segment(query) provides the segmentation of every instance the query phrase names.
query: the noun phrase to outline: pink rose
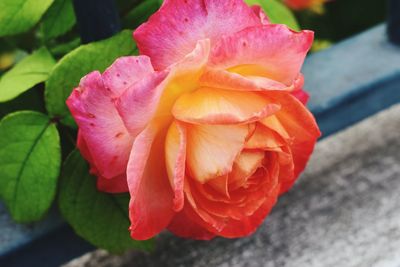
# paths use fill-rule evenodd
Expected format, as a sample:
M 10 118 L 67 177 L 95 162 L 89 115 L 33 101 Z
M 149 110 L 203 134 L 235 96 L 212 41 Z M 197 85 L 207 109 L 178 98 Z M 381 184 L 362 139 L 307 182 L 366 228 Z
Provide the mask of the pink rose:
M 262 222 L 276 202 L 279 195 L 287 191 L 304 168 L 320 133 L 312 115 L 294 95 L 305 102 L 308 97 L 302 90 L 303 80 L 300 69 L 313 40 L 313 33 L 309 31 L 295 32 L 282 25 L 272 25 L 259 7 L 250 8 L 240 0 L 166 0 L 160 10 L 134 32 L 141 55 L 120 58 L 102 74 L 93 72 L 84 77 L 66 102 L 79 127 L 78 148 L 91 166 L 91 172 L 98 177 L 98 189 L 108 192 L 129 192 L 131 197 L 129 208 L 131 237 L 135 239 L 149 239 L 166 228 L 180 236 L 208 240 L 214 236 L 239 237 L 252 234 Z

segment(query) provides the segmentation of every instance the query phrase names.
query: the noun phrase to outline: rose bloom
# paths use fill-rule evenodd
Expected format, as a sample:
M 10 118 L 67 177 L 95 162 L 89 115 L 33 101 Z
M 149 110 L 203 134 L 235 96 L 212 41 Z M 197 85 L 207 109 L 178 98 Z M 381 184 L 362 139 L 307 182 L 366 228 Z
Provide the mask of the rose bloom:
M 259 7 L 250 8 L 242 0 L 166 0 L 158 12 L 133 33 L 141 55 L 119 58 L 102 74 L 96 71 L 85 76 L 67 100 L 67 104 L 79 127 L 77 146 L 91 167 L 91 172 L 98 177 L 97 184 L 99 190 L 112 193 L 129 192 L 131 197 L 129 206 L 130 230 L 132 238 L 141 240 L 150 238 L 166 228 L 178 236 L 199 239 L 209 239 L 215 236 L 232 238 L 245 236 L 254 232 L 276 203 L 278 196 L 288 190 L 305 167 L 320 132 L 312 115 L 298 99 L 306 102 L 307 96 L 302 90 L 303 80 L 300 69 L 313 40 L 313 31 L 294 32 L 283 25 L 272 25 Z
M 297 10 L 301 10 L 311 8 L 322 4 L 327 1 L 325 0 L 284 0 L 284 3 L 289 7 L 292 9 Z

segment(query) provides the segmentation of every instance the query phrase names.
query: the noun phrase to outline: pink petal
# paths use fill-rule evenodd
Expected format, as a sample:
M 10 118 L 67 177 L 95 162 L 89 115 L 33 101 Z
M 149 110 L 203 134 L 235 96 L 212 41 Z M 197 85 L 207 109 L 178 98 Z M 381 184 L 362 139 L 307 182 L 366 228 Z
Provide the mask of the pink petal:
M 164 81 L 168 74 L 168 71 L 163 71 L 161 72 L 155 72 L 145 77 L 126 90 L 116 102 L 115 105 L 124 123 L 132 136 L 137 136 L 146 126 L 150 121 L 156 111 L 160 98 L 165 87 Z
M 262 24 L 265 25 L 270 24 L 270 21 L 268 17 L 265 13 L 261 6 L 257 5 L 256 5 L 251 6 L 251 7 L 255 13 L 259 18 Z
M 196 124 L 228 124 L 245 123 L 253 122 L 272 114 L 279 110 L 279 105 L 270 102 L 260 94 L 253 92 L 247 92 L 223 90 L 212 88 L 201 88 L 191 93 L 183 95 L 176 101 L 171 113 L 179 120 Z
M 99 176 L 97 179 L 97 189 L 104 192 L 111 193 L 124 193 L 129 191 L 127 183 L 127 179 L 126 174 L 122 174 L 118 176 L 110 179 L 109 179 Z
M 80 151 L 81 155 L 89 162 L 90 166 L 90 174 L 97 176 L 97 189 L 104 192 L 111 193 L 121 193 L 128 192 L 127 179 L 125 173 L 113 178 L 105 178 L 100 176 L 96 166 L 94 165 L 92 156 L 88 150 L 86 142 L 82 136 L 81 131 L 78 130 L 77 142 L 77 146 Z
M 312 44 L 313 38 L 313 32 L 309 31 L 294 32 L 284 25 L 272 24 L 256 27 L 251 27 L 226 37 L 222 37 L 214 46 L 210 56 L 211 65 L 217 68 L 228 69 L 233 72 L 244 75 L 263 76 L 288 85 L 292 84 L 299 73 L 305 57 Z
M 292 95 L 295 97 L 301 102 L 305 105 L 306 105 L 310 97 L 308 93 L 302 89 L 297 90 L 293 91 L 292 90 Z
M 104 87 L 103 81 L 99 72 L 92 72 L 82 79 L 78 88 L 73 91 L 67 100 L 67 104 L 73 116 L 79 127 L 80 132 L 86 143 L 87 149 L 92 157 L 92 162 L 98 171 L 100 176 L 107 178 L 112 178 L 125 173 L 126 166 L 133 140 L 131 136 L 127 131 L 112 101 L 111 93 Z
M 158 129 L 155 125 L 150 125 L 138 135 L 134 142 L 128 165 L 127 172 L 129 190 L 131 198 L 129 205 L 129 215 L 131 222 L 130 230 L 132 239 L 145 240 L 150 238 L 162 231 L 170 222 L 174 214 L 172 207 L 173 195 L 165 169 L 165 159 L 163 153 L 165 137 L 165 131 Z
M 231 34 L 251 26 L 261 25 L 259 17 L 241 0 L 228 0 L 224 1 L 216 0 L 194 0 L 190 1 L 184 0 L 166 0 L 160 10 L 150 17 L 149 21 L 143 24 L 134 32 L 134 36 L 141 54 L 148 55 L 151 59 L 154 66 L 157 70 L 164 69 L 175 62 L 179 61 L 187 54 L 193 50 L 198 40 L 207 38 L 210 39 L 212 44 L 223 35 L 227 34 Z
M 186 128 L 179 122 L 175 121 L 170 125 L 167 135 L 165 145 L 165 152 L 166 164 L 168 176 L 174 192 L 174 211 L 179 211 L 183 208 L 184 202 L 184 192 L 183 194 L 185 172 L 186 156 Z
M 166 70 L 154 73 L 144 78 L 126 90 L 116 102 L 117 109 L 130 133 L 134 136 L 141 132 L 150 121 L 159 117 L 165 122 L 172 120 L 171 112 L 172 106 L 177 98 L 182 94 L 197 87 L 197 81 L 203 72 L 204 66 L 208 60 L 209 48 L 209 40 L 200 40 L 197 44 L 196 48 L 181 61 L 176 63 Z
M 142 79 L 148 75 L 154 72 L 154 70 L 151 64 L 149 57 L 145 56 L 129 56 L 123 57 L 117 59 L 110 67 L 106 69 L 102 76 L 106 89 L 112 92 L 113 97 L 119 97 L 127 88 L 131 86 L 136 82 Z

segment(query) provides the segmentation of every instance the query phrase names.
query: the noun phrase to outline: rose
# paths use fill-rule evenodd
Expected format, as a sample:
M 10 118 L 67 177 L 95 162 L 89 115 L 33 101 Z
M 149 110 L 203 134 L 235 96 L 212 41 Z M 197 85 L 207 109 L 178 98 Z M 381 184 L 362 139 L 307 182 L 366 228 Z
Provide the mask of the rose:
M 292 9 L 297 10 L 301 10 L 316 7 L 314 6 L 318 6 L 327 1 L 325 0 L 284 0 L 284 3 L 289 7 Z
M 259 7 L 249 8 L 240 0 L 207 0 L 203 1 L 167 0 L 158 12 L 133 33 L 142 56 L 120 58 L 102 74 L 93 72 L 84 77 L 68 99 L 67 104 L 79 127 L 77 146 L 91 166 L 91 172 L 98 177 L 98 189 L 108 192 L 130 192 L 129 212 L 131 237 L 135 239 L 148 239 L 166 228 L 180 236 L 201 239 L 209 239 L 215 236 L 240 237 L 254 232 L 272 208 L 278 196 L 289 189 L 305 166 L 320 133 L 312 115 L 294 95 L 305 101 L 308 96 L 301 90 L 304 80 L 299 70 L 314 38 L 311 31 L 294 32 L 283 25 L 271 25 Z

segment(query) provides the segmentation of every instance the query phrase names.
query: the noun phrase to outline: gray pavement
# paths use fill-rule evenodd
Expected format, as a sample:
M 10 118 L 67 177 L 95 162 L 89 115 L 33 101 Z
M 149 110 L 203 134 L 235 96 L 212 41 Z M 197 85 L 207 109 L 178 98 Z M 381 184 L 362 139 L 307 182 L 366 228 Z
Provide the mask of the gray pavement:
M 150 267 L 154 266 L 237 267 L 353 267 L 400 267 L 400 104 L 363 121 L 352 127 L 319 142 L 307 169 L 293 189 L 281 198 L 271 214 L 257 232 L 250 237 L 233 240 L 218 238 L 209 242 L 186 240 L 164 233 L 157 239 L 157 249 L 153 253 L 129 252 L 121 256 L 114 256 L 100 250 L 85 255 L 63 266 L 66 267 Z

